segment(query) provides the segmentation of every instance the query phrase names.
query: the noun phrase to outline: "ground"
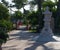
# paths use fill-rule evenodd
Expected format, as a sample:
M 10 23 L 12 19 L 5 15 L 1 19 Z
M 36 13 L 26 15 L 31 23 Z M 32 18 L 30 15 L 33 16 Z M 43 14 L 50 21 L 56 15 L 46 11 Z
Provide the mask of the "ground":
M 58 41 L 60 38 L 60 37 L 55 37 L 55 36 L 53 37 L 57 40 L 55 41 L 45 42 L 41 42 L 37 41 L 38 37 L 39 37 L 39 33 L 29 33 L 28 31 L 20 30 L 14 30 L 8 33 L 10 37 L 9 38 L 7 42 L 8 43 L 3 44 L 2 46 L 3 50 L 60 50 L 60 42 Z

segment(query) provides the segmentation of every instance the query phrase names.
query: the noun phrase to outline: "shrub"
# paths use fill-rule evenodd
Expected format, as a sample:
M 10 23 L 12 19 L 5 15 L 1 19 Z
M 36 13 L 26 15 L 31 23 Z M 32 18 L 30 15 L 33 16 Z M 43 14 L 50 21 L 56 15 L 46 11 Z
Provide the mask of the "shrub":
M 7 33 L 2 29 L 0 29 L 0 42 L 1 44 L 6 42 L 8 37 L 9 37 Z
M 10 30 L 14 27 L 12 27 L 12 22 L 5 20 L 0 20 L 0 27 L 2 27 L 9 31 Z
M 9 37 L 7 33 L 9 31 L 12 29 L 12 23 L 10 21 L 4 20 L 0 20 L 0 44 L 5 43 L 6 42 L 8 37 Z

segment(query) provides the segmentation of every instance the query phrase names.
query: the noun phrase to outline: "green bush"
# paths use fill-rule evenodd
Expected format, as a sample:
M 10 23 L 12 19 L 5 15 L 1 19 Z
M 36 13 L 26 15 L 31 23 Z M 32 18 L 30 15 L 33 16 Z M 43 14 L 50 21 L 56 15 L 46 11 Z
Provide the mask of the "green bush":
M 8 37 L 9 37 L 7 33 L 9 31 L 12 29 L 12 23 L 10 21 L 4 20 L 0 20 L 0 42 L 1 44 L 6 42 Z
M 5 20 L 0 20 L 0 27 L 2 27 L 9 31 L 10 30 L 14 27 L 12 27 L 12 22 Z
M 8 37 L 9 37 L 7 33 L 2 29 L 0 29 L 0 42 L 1 44 L 6 42 Z
M 12 23 L 10 21 L 9 10 L 8 9 L 4 4 L 0 3 L 0 44 L 5 43 L 6 42 L 8 37 L 9 37 L 7 33 L 8 31 L 12 29 Z
M 13 26 L 12 22 L 8 21 L 7 20 L 6 25 L 8 31 L 12 30 Z

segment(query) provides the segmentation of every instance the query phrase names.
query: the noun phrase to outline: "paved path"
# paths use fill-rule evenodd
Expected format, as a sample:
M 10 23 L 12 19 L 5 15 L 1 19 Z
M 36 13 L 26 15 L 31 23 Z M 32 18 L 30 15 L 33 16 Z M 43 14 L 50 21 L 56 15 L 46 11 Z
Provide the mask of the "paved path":
M 36 33 L 29 33 L 28 31 L 14 30 L 13 32 L 12 30 L 9 34 L 10 37 L 8 41 L 6 41 L 8 42 L 2 45 L 3 50 L 60 50 L 60 42 L 57 42 L 60 38 L 60 37 L 54 37 L 57 41 L 51 42 L 53 41 L 49 42 L 38 42 L 40 41 L 37 42 L 36 40 L 38 36 L 38 34 Z

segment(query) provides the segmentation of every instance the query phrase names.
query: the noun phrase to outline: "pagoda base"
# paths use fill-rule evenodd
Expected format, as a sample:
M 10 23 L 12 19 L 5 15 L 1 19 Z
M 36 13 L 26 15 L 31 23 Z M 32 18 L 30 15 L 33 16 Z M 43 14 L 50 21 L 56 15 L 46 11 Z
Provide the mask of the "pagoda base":
M 54 41 L 56 40 L 52 37 L 54 36 L 51 29 L 49 27 L 48 29 L 44 28 L 43 28 L 37 40 L 38 41 L 48 41 L 46 42 L 50 41 Z

